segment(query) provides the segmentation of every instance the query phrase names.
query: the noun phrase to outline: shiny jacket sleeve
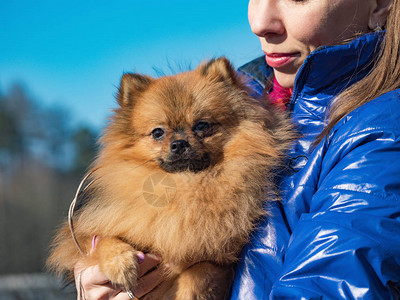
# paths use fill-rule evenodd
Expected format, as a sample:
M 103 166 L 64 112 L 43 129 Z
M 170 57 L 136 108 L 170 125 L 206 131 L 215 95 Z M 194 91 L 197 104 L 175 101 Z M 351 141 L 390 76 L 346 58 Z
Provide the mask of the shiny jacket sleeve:
M 397 299 L 399 290 L 400 274 L 400 93 L 397 89 L 353 111 L 336 126 L 330 135 L 314 151 L 306 165 L 299 175 L 293 191 L 285 204 L 285 209 L 294 211 L 299 218 L 290 225 L 293 229 L 285 254 L 282 272 L 274 283 L 269 298 L 273 299 Z M 296 209 L 301 202 L 302 209 Z
M 268 299 L 268 295 L 271 290 L 273 284 L 278 277 L 281 271 L 283 263 L 283 258 L 290 235 L 286 222 L 284 221 L 282 205 L 278 202 L 272 202 L 268 208 L 269 216 L 258 226 L 258 230 L 255 231 L 250 242 L 244 247 L 241 259 L 236 269 L 235 279 L 233 287 L 231 300 L 243 299 L 250 300 L 255 299 Z

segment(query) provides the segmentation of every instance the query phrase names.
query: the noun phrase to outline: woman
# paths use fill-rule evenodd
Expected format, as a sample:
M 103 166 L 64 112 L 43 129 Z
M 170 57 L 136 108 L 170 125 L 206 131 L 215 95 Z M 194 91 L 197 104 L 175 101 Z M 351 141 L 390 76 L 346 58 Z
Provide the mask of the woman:
M 394 299 L 400 276 L 400 58 L 400 1 L 381 1 L 333 0 L 284 1 L 250 0 L 249 17 L 252 29 L 260 38 L 263 50 L 277 80 L 272 95 L 285 94 L 274 90 L 293 87 L 293 93 L 287 105 L 302 136 L 289 153 L 289 166 L 292 173 L 282 178 L 283 205 L 274 209 L 273 218 L 268 219 L 255 234 L 251 243 L 244 249 L 242 259 L 238 267 L 233 292 L 233 299 L 338 299 Z M 376 48 L 384 34 L 377 31 L 386 24 L 387 30 L 381 60 L 375 67 L 371 62 L 377 58 Z M 254 78 L 253 71 L 261 65 L 253 62 L 241 69 Z M 350 86 L 348 90 L 338 96 L 330 108 L 333 98 Z M 361 80 L 372 68 L 373 72 Z M 329 109 L 329 120 L 325 119 Z
M 337 298 L 388 299 L 398 297 L 400 288 L 400 55 L 400 0 L 249 0 L 249 19 L 252 30 L 260 39 L 265 56 L 242 67 L 240 71 L 250 77 L 255 95 L 270 94 L 271 100 L 288 109 L 302 136 L 293 146 L 289 154 L 288 171 L 282 178 L 282 202 L 271 205 L 272 216 L 264 221 L 245 248 L 238 266 L 231 299 L 306 299 Z M 76 274 L 81 274 L 82 287 L 88 299 L 130 299 L 126 293 L 113 290 L 95 267 L 82 271 L 77 265 Z M 157 270 L 148 273 L 134 294 L 139 298 L 156 286 L 160 278 Z M 157 264 L 157 257 L 140 254 L 143 274 Z M 380 30 L 386 26 L 386 33 Z

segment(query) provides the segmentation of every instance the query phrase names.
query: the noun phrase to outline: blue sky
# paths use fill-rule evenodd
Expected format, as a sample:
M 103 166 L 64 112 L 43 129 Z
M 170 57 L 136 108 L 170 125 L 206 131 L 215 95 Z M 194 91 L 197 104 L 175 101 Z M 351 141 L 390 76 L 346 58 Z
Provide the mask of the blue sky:
M 115 105 L 114 96 L 122 73 L 126 71 L 144 73 L 156 76 L 153 68 L 169 72 L 168 65 L 177 66 L 195 66 L 204 59 L 224 55 L 231 59 L 236 67 L 262 54 L 256 37 L 251 33 L 247 19 L 247 1 L 241 0 L 222 1 L 218 0 L 172 0 L 74 1 L 47 0 L 43 1 L 6 1 L 2 0 L 0 4 L 0 92 L 5 94 L 14 82 L 22 82 L 34 98 L 46 105 L 63 105 L 72 113 L 74 122 L 83 123 L 102 128 Z

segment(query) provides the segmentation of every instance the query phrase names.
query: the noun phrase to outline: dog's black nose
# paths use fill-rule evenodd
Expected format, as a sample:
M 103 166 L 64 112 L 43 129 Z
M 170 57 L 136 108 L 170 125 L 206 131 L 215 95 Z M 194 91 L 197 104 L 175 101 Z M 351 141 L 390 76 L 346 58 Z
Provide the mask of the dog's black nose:
M 172 142 L 170 146 L 170 151 L 175 154 L 179 155 L 185 152 L 186 149 L 190 147 L 190 145 L 187 141 L 183 140 L 176 140 Z

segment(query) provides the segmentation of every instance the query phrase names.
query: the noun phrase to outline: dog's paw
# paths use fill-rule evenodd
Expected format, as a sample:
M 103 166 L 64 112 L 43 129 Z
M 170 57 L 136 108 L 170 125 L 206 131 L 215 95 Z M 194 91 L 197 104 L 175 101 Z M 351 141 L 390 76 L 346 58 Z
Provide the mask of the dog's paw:
M 121 286 L 126 289 L 134 288 L 136 286 L 138 278 L 138 270 L 137 251 L 132 246 L 117 239 L 100 240 L 99 246 L 96 250 L 100 252 L 98 256 L 100 260 L 100 269 L 104 274 L 105 276 L 109 278 L 112 284 L 119 286 Z

